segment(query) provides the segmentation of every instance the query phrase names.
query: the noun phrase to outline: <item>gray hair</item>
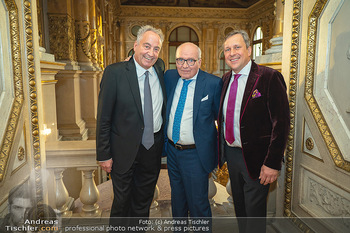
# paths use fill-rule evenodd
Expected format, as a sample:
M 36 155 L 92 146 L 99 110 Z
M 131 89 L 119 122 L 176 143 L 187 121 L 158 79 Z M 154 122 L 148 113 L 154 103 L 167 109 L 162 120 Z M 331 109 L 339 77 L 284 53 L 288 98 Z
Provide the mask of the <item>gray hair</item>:
M 182 43 L 179 47 L 177 47 L 175 55 L 176 54 L 177 56 L 178 50 L 182 45 L 189 44 L 191 44 L 195 46 L 196 48 L 197 46 L 198 52 L 198 60 L 202 59 L 201 58 L 201 52 L 202 54 L 200 47 L 195 44 L 191 42 L 184 42 L 186 43 Z
M 139 44 L 143 36 L 147 31 L 151 31 L 155 33 L 160 37 L 161 43 L 162 44 L 164 40 L 164 35 L 162 31 L 160 30 L 162 29 L 157 29 L 149 25 L 144 25 L 146 26 L 142 26 L 138 31 L 137 36 L 137 44 Z
M 250 46 L 250 39 L 246 31 L 244 30 L 236 30 L 232 31 L 228 34 L 227 35 L 225 39 L 225 42 L 231 37 L 237 34 L 243 35 L 242 36 L 243 38 L 247 48 Z

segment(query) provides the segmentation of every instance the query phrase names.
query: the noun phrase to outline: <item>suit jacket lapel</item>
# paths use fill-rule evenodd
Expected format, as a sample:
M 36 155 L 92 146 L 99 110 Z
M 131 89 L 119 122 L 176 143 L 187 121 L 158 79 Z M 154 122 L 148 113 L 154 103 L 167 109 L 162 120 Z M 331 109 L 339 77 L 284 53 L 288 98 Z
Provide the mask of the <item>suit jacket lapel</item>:
M 171 88 L 168 94 L 167 106 L 166 117 L 168 120 L 170 112 L 172 103 L 173 101 L 174 94 L 178 81 L 180 78 L 179 74 L 177 73 L 176 72 L 177 76 L 176 78 L 173 83 L 172 81 L 171 84 Z
M 246 86 L 243 97 L 241 108 L 241 119 L 246 109 L 246 106 L 252 95 L 253 90 L 259 78 L 258 71 L 258 67 L 256 63 L 252 61 L 251 71 L 250 71 L 246 85 Z
M 135 63 L 133 58 L 130 58 L 130 59 L 127 64 L 126 68 L 127 72 L 127 78 L 129 82 L 130 88 L 139 113 L 142 120 L 143 120 L 143 116 L 141 99 L 139 87 L 138 79 L 136 71 Z
M 163 105 L 166 106 L 166 91 L 164 79 L 163 75 L 164 76 L 163 72 L 160 67 L 159 67 L 156 62 L 156 64 L 154 66 L 155 69 L 160 83 L 162 89 L 163 99 Z
M 196 82 L 193 104 L 193 125 L 195 122 L 196 118 L 198 114 L 199 107 L 201 103 L 201 97 L 203 96 L 203 92 L 205 87 L 205 82 L 206 76 L 203 75 L 203 71 L 199 70 L 199 71 Z

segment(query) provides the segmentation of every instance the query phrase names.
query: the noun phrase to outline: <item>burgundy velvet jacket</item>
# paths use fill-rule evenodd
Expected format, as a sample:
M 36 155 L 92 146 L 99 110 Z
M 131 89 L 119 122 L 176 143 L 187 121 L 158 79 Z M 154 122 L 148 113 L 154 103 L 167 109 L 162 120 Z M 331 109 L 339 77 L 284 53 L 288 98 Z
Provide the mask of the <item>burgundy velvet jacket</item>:
M 247 169 L 252 179 L 257 179 L 260 174 L 261 166 L 263 165 L 280 171 L 282 163 L 288 135 L 289 132 L 290 118 L 288 99 L 286 92 L 286 86 L 282 74 L 275 70 L 267 67 L 257 65 L 253 61 L 247 82 L 242 102 L 240 117 L 240 131 L 241 135 L 242 149 Z M 223 87 L 221 97 L 220 107 L 218 119 L 219 129 L 219 165 L 221 166 L 225 163 L 224 146 L 225 141 L 223 127 L 223 104 L 232 74 L 232 70 L 223 75 Z

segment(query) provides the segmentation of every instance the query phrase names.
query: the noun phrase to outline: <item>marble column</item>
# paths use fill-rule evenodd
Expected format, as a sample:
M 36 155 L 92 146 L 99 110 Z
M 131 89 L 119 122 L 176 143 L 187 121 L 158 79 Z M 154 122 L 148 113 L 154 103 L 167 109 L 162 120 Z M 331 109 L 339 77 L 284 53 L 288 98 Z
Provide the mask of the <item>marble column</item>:
M 74 3 L 75 25 L 76 42 L 77 48 L 77 60 L 79 65 L 82 70 L 97 70 L 94 66 L 92 61 L 91 46 L 91 35 L 90 24 L 91 24 L 89 15 L 89 0 L 75 0 Z
M 265 51 L 265 55 L 260 56 L 256 58 L 255 62 L 275 69 L 281 71 L 282 63 L 282 53 L 283 33 L 283 29 L 284 7 L 284 0 L 276 0 L 275 3 L 275 14 L 274 29 L 274 33 L 273 37 L 270 41 L 272 45 L 271 44 L 271 48 Z
M 77 70 L 80 68 L 77 64 L 76 57 L 76 47 L 75 28 L 72 9 L 71 8 L 72 0 L 60 1 L 62 0 L 52 0 L 47 1 L 48 15 L 49 46 L 50 50 L 49 52 L 55 56 L 56 61 L 62 62 L 66 63 L 65 69 Z
M 98 38 L 96 12 L 96 4 L 95 0 L 89 0 L 89 17 L 90 27 L 90 31 L 91 49 L 90 47 L 91 60 L 93 64 L 93 65 L 98 71 L 100 68 L 98 62 Z

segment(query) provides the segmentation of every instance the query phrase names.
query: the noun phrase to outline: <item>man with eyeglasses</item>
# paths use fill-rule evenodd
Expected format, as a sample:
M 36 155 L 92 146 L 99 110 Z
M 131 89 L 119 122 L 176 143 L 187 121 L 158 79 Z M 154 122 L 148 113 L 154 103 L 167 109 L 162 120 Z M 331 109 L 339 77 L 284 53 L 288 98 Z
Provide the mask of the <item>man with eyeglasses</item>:
M 217 165 L 217 132 L 215 124 L 218 114 L 222 84 L 222 80 L 220 78 L 200 70 L 201 62 L 201 51 L 199 47 L 193 43 L 187 42 L 179 46 L 176 51 L 176 70 L 168 70 L 165 74 L 165 84 L 167 92 L 167 105 L 166 118 L 167 120 L 165 128 L 168 141 L 166 147 L 168 171 L 171 187 L 172 213 L 173 217 L 182 217 L 187 218 L 188 214 L 192 217 L 211 217 L 211 211 L 208 196 L 208 178 L 209 174 Z

